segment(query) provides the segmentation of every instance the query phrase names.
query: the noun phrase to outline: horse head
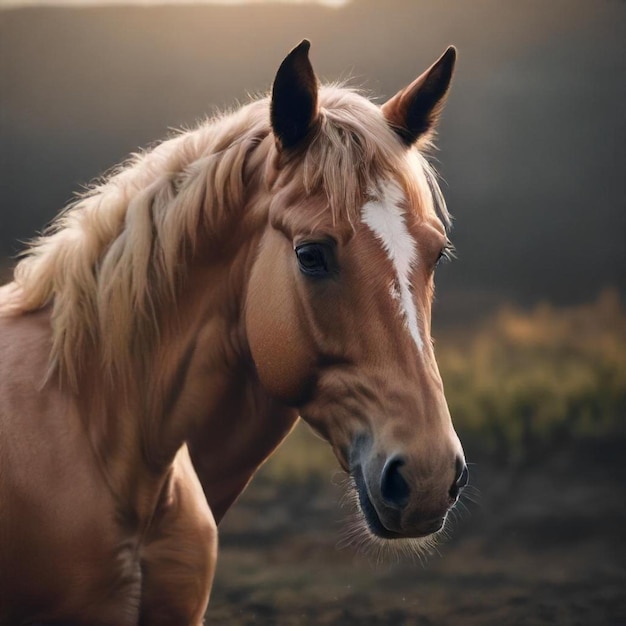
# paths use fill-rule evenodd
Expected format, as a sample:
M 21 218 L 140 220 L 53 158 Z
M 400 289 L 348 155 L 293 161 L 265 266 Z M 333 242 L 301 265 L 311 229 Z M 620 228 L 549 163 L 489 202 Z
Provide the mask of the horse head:
M 251 275 L 246 298 L 246 329 L 250 350 L 261 384 L 276 398 L 298 409 L 302 418 L 330 443 L 342 468 L 349 472 L 369 531 L 376 537 L 387 539 L 426 537 L 441 529 L 468 476 L 462 448 L 452 424 L 431 341 L 431 310 L 435 267 L 449 249 L 446 208 L 433 174 L 421 151 L 431 139 L 450 85 L 456 54 L 452 47 L 419 78 L 380 107 L 351 91 L 320 87 L 308 57 L 309 43 L 305 40 L 284 59 L 274 82 L 271 104 L 271 121 L 275 142 L 268 219 Z

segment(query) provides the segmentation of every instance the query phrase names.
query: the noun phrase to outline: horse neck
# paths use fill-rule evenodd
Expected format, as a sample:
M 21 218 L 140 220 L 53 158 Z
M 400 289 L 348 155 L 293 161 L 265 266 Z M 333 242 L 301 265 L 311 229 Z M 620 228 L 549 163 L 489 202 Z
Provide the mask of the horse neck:
M 199 245 L 174 315 L 166 321 L 148 385 L 152 424 L 147 424 L 148 446 L 158 463 L 166 462 L 183 442 L 188 443 L 193 462 L 215 517 L 219 520 L 259 466 L 291 429 L 297 416 L 294 411 L 274 402 L 259 385 L 249 351 L 245 329 L 244 306 L 248 283 L 261 238 L 266 225 L 269 197 L 253 192 L 254 200 L 238 217 L 236 227 L 231 225 L 218 237 L 211 234 L 208 240 Z

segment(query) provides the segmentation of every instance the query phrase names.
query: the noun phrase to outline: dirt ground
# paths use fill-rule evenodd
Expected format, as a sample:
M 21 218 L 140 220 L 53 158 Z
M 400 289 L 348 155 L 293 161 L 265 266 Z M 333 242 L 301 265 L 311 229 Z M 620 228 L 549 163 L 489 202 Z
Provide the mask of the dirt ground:
M 510 468 L 483 461 L 471 466 L 474 490 L 449 527 L 449 536 L 425 562 L 395 559 L 382 563 L 353 549 L 338 546 L 348 512 L 339 506 L 342 490 L 338 477 L 293 483 L 272 480 L 262 471 L 225 519 L 220 529 L 221 554 L 207 623 L 234 625 L 262 624 L 295 625 L 497 625 L 556 624 L 589 626 L 626 625 L 626 441 L 570 446 L 542 457 L 541 461 Z

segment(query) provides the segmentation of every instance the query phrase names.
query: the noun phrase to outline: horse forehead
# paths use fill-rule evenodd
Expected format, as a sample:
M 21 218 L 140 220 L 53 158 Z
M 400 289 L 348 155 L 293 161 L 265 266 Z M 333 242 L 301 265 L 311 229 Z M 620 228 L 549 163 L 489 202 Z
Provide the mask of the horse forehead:
M 363 222 L 373 233 L 385 251 L 395 271 L 395 279 L 390 288 L 390 297 L 398 303 L 400 316 L 404 319 L 404 324 L 420 352 L 424 349 L 420 326 L 420 321 L 412 291 L 411 277 L 414 268 L 419 262 L 416 242 L 408 227 L 404 207 L 406 200 L 401 187 L 394 181 L 387 181 L 381 185 L 378 198 L 367 202 L 362 208 L 361 217 Z

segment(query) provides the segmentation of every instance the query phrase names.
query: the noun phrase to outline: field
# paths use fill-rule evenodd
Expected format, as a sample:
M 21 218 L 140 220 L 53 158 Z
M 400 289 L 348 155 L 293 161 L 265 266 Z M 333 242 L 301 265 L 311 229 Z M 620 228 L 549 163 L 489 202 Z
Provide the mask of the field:
M 511 624 L 626 625 L 626 463 L 623 455 L 626 444 L 626 316 L 616 294 L 608 292 L 592 305 L 565 310 L 543 305 L 528 313 L 506 308 L 476 329 L 445 329 L 438 338 L 439 359 L 452 412 L 471 464 L 471 484 L 435 553 L 421 560 L 386 558 L 343 545 L 342 534 L 352 513 L 350 504 L 341 505 L 345 482 L 326 446 L 301 425 L 262 470 L 222 523 L 220 562 L 208 617 L 209 624 L 339 624 L 343 625 L 450 624 L 477 625 Z

